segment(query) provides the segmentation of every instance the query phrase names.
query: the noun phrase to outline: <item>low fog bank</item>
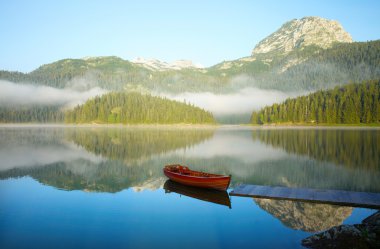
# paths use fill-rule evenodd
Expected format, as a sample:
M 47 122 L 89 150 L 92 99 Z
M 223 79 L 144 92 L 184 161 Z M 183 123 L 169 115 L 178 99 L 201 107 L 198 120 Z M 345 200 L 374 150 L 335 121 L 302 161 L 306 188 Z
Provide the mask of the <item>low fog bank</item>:
M 79 90 L 76 85 L 72 85 L 68 88 L 60 89 L 47 86 L 33 85 L 24 83 L 22 84 L 15 83 L 8 81 L 0 80 L 0 106 L 13 106 L 32 105 L 61 106 L 66 108 L 70 108 L 83 103 L 90 98 L 91 98 L 105 94 L 107 91 L 98 87 L 94 87 L 87 90 Z
M 252 111 L 258 110 L 268 105 L 281 102 L 288 98 L 290 98 L 305 94 L 307 92 L 286 92 L 275 90 L 262 89 L 255 87 L 243 87 L 231 93 L 193 92 L 186 92 L 177 94 L 171 93 L 159 93 L 153 94 L 177 101 L 189 103 L 213 113 L 218 122 L 227 124 L 248 123 L 251 115 Z M 82 104 L 89 99 L 107 93 L 107 91 L 91 83 L 92 81 L 87 79 L 77 79 L 70 81 L 66 88 L 62 89 L 54 88 L 49 86 L 15 83 L 8 81 L 0 80 L 0 106 L 6 106 L 15 107 L 29 105 L 54 106 L 61 106 L 64 108 L 72 108 L 79 104 Z M 242 87 L 242 81 L 248 80 L 239 78 L 239 80 L 235 79 L 234 86 L 237 88 Z
M 162 96 L 175 100 L 192 104 L 212 112 L 215 116 L 219 117 L 235 115 L 240 116 L 245 116 L 255 110 L 258 110 L 268 105 L 282 102 L 288 98 L 290 98 L 305 94 L 305 92 L 286 93 L 278 90 L 267 90 L 256 88 L 248 87 L 239 90 L 233 93 L 225 94 L 218 94 L 209 92 L 199 93 L 195 93 L 187 92 L 175 95 L 169 94 L 160 94 Z
M 249 112 L 240 114 L 230 114 L 218 115 L 214 115 L 215 119 L 216 119 L 217 123 L 222 124 L 246 124 L 250 123 L 251 115 L 252 115 L 252 111 Z

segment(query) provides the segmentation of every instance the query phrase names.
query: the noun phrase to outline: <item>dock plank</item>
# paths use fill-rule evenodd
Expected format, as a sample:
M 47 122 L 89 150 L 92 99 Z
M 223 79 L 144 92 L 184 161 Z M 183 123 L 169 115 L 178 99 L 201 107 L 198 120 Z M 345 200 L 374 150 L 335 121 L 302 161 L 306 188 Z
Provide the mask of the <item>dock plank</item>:
M 242 184 L 230 192 L 231 197 L 232 196 L 253 197 L 258 198 L 281 199 L 285 199 L 299 201 L 313 202 L 347 206 L 362 207 L 380 209 L 380 193 L 358 192 L 338 190 L 326 190 L 318 189 L 298 188 L 278 187 L 255 185 Z

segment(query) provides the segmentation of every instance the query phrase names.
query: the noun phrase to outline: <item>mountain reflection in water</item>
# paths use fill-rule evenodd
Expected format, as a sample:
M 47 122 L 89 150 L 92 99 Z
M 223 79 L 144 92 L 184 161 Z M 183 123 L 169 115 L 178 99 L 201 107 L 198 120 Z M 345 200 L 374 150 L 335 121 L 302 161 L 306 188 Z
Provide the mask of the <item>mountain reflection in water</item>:
M 346 219 L 351 215 L 353 208 L 334 205 L 287 200 L 279 200 L 269 199 L 253 198 L 254 202 L 261 208 L 281 221 L 286 226 L 290 228 L 307 232 L 318 232 L 336 226 L 341 225 L 345 219 Z
M 0 179 L 15 177 L 30 176 L 44 184 L 67 190 L 80 190 L 102 192 L 117 192 L 130 187 L 140 190 L 145 188 L 145 183 L 149 184 L 149 189 L 156 189 L 163 186 L 162 166 L 169 162 L 163 155 L 179 149 L 187 150 L 196 144 L 212 137 L 214 131 L 210 129 L 201 130 L 187 129 L 133 129 L 111 128 L 72 128 L 28 129 L 16 128 L 14 129 L 0 129 L 0 134 L 2 138 L 0 142 Z M 176 160 L 181 160 L 177 156 Z
M 1 248 L 13 247 L 21 248 L 20 243 L 25 243 L 25 247 L 52 248 L 62 241 L 80 242 L 82 246 L 94 248 L 140 246 L 148 248 L 167 246 L 168 226 L 171 238 L 181 238 L 173 242 L 174 248 L 190 233 L 196 238 L 187 248 L 204 247 L 204 237 L 211 238 L 212 243 L 205 247 L 243 248 L 271 246 L 275 248 L 301 248 L 301 241 L 312 233 L 342 224 L 356 224 L 374 211 L 367 209 L 277 200 L 255 199 L 236 197 L 230 199 L 227 192 L 218 193 L 181 186 L 168 182 L 162 171 L 164 165 L 176 163 L 186 165 L 195 170 L 232 176 L 231 189 L 241 183 L 261 185 L 357 191 L 380 192 L 379 148 L 377 140 L 380 130 L 293 130 L 237 128 L 197 129 L 190 128 L 72 127 L 0 127 L 0 196 L 4 205 L 0 205 L 0 230 L 4 232 L 0 244 Z M 223 240 L 232 236 L 240 236 L 241 240 Z
M 43 183 L 60 189 L 108 192 L 117 192 L 127 188 L 133 188 L 137 191 L 162 188 L 165 180 L 162 173 L 163 166 L 172 163 L 180 163 L 189 166 L 193 169 L 213 173 L 232 175 L 231 188 L 241 183 L 264 185 L 326 189 L 337 189 L 357 191 L 380 192 L 380 171 L 377 164 L 380 153 L 375 139 L 379 137 L 379 131 L 356 130 L 287 130 L 211 129 L 127 128 L 0 128 L 0 179 L 15 177 L 30 176 Z M 314 144 L 326 145 L 328 149 L 314 148 Z M 358 163 L 363 159 L 365 163 Z
M 152 156 L 166 154 L 172 151 L 190 148 L 212 137 L 214 133 L 214 129 L 173 129 L 137 128 L 133 129 L 113 128 L 101 128 L 99 129 L 74 129 L 66 130 L 65 134 L 65 138 L 84 148 L 88 151 L 101 156 L 114 160 L 120 160 L 127 164 L 138 164 L 146 160 L 149 160 Z

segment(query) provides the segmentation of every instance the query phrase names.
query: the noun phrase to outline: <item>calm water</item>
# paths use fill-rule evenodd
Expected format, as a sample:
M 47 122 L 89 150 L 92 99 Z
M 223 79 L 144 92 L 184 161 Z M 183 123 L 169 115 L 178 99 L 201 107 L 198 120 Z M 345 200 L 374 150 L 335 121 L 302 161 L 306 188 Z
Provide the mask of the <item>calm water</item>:
M 162 166 L 171 163 L 182 163 L 199 170 L 218 173 L 231 174 L 233 178 L 231 188 L 241 183 L 281 186 L 380 192 L 380 130 L 320 129 L 263 129 L 253 130 L 246 128 L 193 129 L 141 128 L 77 128 L 69 127 L 17 128 L 0 128 L 0 248 L 172 248 L 301 248 L 300 240 L 314 233 L 341 224 L 356 224 L 376 210 L 288 201 L 234 197 L 229 198 L 225 192 L 211 197 L 218 204 L 186 196 L 187 189 L 168 183 L 162 173 Z M 202 191 L 194 194 L 199 198 L 205 195 Z

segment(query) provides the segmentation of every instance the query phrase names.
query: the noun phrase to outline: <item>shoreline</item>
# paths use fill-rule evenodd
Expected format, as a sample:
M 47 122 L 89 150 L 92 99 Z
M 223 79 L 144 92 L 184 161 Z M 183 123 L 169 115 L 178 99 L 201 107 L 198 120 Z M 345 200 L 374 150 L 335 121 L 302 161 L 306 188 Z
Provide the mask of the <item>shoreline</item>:
M 189 129 L 214 129 L 233 130 L 237 129 L 242 130 L 272 130 L 301 129 L 308 130 L 317 129 L 321 130 L 325 129 L 332 130 L 336 129 L 337 130 L 380 130 L 380 126 L 368 125 L 370 126 L 362 125 L 261 125 L 239 124 L 169 124 L 99 124 L 75 124 L 53 123 L 0 123 L 0 128 L 144 128 L 151 129 L 155 128 L 159 129 L 166 128 Z
M 266 130 L 275 129 L 306 129 L 304 130 L 311 129 L 317 129 L 324 130 L 322 129 L 335 130 L 333 129 L 340 130 L 348 130 L 352 129 L 359 130 L 361 129 L 366 130 L 380 130 L 380 124 L 379 126 L 367 125 L 369 126 L 361 125 L 263 125 L 259 126 L 253 125 L 248 125 L 248 127 L 252 127 L 254 129 L 268 129 Z
M 219 127 L 219 125 L 203 124 L 133 124 L 135 125 L 127 124 L 76 124 L 54 123 L 0 123 L 0 128 L 146 128 L 150 129 L 155 128 L 167 128 L 190 129 L 215 129 Z

